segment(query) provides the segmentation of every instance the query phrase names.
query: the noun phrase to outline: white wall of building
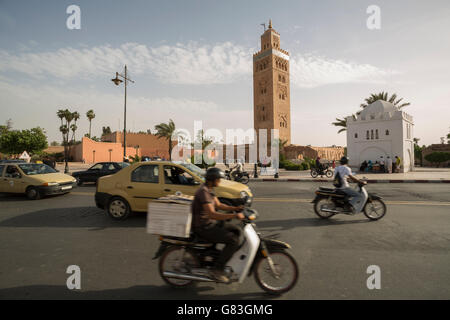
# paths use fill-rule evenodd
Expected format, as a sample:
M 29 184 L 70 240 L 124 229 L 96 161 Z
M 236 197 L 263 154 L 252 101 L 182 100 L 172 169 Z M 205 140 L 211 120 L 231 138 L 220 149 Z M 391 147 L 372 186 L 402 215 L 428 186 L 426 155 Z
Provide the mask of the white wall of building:
M 352 117 L 347 117 L 347 154 L 350 159 L 349 163 L 352 168 L 358 169 L 363 161 L 380 161 L 382 156 L 385 162 L 388 156 L 394 160 L 394 156 L 400 156 L 403 164 L 403 171 L 406 172 L 413 170 L 414 163 L 413 132 L 413 120 L 411 116 L 399 110 L 391 104 L 387 102 L 379 100 L 368 106 L 355 119 Z

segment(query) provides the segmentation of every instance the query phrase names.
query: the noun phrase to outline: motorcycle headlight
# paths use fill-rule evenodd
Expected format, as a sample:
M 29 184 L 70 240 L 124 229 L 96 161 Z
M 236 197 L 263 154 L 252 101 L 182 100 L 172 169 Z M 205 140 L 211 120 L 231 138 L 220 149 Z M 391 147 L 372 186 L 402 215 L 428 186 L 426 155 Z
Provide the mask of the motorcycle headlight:
M 251 203 L 251 199 L 252 200 L 248 193 L 245 191 L 241 191 L 240 194 L 242 201 L 243 199 L 244 204 L 248 204 Z

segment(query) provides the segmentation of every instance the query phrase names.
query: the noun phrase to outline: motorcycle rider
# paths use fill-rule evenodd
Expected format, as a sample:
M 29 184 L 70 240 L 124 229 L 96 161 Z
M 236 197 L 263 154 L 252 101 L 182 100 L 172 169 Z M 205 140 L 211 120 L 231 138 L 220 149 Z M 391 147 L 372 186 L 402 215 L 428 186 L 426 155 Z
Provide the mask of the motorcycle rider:
M 213 243 L 224 243 L 225 246 L 216 262 L 212 273 L 216 280 L 223 282 L 229 282 L 229 279 L 225 276 L 224 271 L 225 264 L 239 247 L 239 236 L 231 230 L 231 226 L 223 225 L 218 224 L 218 221 L 228 220 L 233 218 L 244 219 L 245 217 L 242 212 L 231 214 L 218 213 L 216 209 L 227 211 L 241 211 L 244 206 L 229 206 L 220 202 L 214 193 L 213 188 L 218 186 L 221 179 L 225 177 L 223 172 L 218 168 L 214 167 L 208 169 L 205 176 L 205 183 L 196 191 L 192 206 L 193 219 L 192 223 L 194 232 L 202 238 Z
M 352 209 L 353 214 L 359 213 L 362 209 L 362 207 L 365 203 L 363 194 L 357 191 L 350 187 L 347 178 L 354 182 L 359 183 L 364 185 L 368 184 L 364 181 L 360 180 L 353 176 L 351 170 L 348 165 L 349 158 L 345 156 L 340 159 L 340 164 L 335 170 L 335 179 L 339 180 L 336 186 L 339 190 L 343 191 L 343 192 L 351 197 L 349 201 Z
M 241 160 L 238 160 L 236 165 L 233 169 L 233 170 L 231 174 L 234 180 L 236 181 L 241 175 L 243 171 L 243 166 Z

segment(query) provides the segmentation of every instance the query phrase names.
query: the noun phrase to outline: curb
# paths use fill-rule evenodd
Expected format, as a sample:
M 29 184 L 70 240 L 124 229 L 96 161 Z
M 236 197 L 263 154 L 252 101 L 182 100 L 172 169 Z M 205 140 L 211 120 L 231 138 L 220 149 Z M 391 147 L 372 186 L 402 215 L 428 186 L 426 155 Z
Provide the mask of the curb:
M 322 182 L 320 183 L 328 182 L 332 182 L 331 178 L 330 180 L 324 179 L 316 179 L 312 180 L 312 179 L 289 178 L 268 178 L 256 179 L 254 178 L 249 180 L 252 182 Z M 442 179 L 443 180 L 367 180 L 368 183 L 450 183 L 450 180 L 446 180 Z

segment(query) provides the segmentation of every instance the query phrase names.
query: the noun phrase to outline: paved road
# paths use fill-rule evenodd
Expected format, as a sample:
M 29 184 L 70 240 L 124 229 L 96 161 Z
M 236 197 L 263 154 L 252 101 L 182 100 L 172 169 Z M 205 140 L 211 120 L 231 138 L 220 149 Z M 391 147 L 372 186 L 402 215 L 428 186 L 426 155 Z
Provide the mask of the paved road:
M 255 196 L 254 207 L 260 212 L 259 227 L 263 233 L 281 233 L 281 240 L 291 243 L 293 255 L 297 258 L 300 268 L 300 281 L 294 289 L 278 299 L 450 299 L 450 185 L 411 184 L 393 185 L 370 185 L 368 190 L 383 195 L 388 203 L 388 214 L 380 221 L 370 222 L 362 215 L 352 216 L 338 216 L 326 221 L 317 219 L 309 202 L 318 183 L 267 183 L 250 184 Z M 111 221 L 103 212 L 95 207 L 93 196 L 95 189 L 86 185 L 67 195 L 30 201 L 20 196 L 0 196 L 0 298 L 38 298 L 77 299 L 81 298 L 148 299 L 274 299 L 261 291 L 252 278 L 247 279 L 243 285 L 223 285 L 201 284 L 185 290 L 175 290 L 167 287 L 159 277 L 156 262 L 150 259 L 158 246 L 157 237 L 145 234 L 145 215 L 136 214 L 124 222 Z M 77 264 L 81 269 L 81 291 L 69 291 L 66 286 L 66 267 Z M 370 264 L 381 267 L 381 290 L 367 290 L 367 268 Z

